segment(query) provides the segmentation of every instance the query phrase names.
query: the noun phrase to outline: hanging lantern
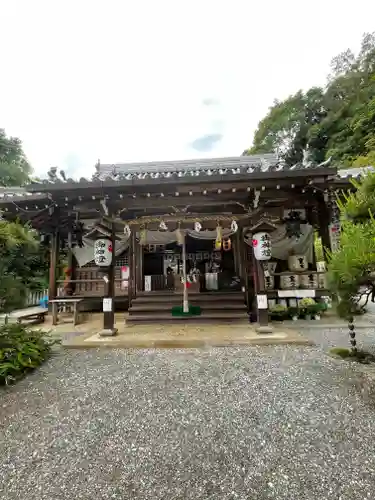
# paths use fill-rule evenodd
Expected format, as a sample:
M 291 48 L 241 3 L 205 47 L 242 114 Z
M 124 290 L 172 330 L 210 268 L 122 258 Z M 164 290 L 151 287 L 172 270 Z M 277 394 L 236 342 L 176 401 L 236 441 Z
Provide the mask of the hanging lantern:
M 271 243 L 271 239 L 269 234 L 265 232 L 260 232 L 253 235 L 252 244 L 254 251 L 254 255 L 256 260 L 263 261 L 271 259 L 272 250 Z
M 202 228 L 202 226 L 200 222 L 198 221 L 196 221 L 194 225 L 194 229 L 196 232 L 200 232 Z
M 112 252 L 113 254 L 112 244 L 111 240 L 107 239 L 97 239 L 94 243 L 94 258 L 95 264 L 99 266 L 104 267 L 110 266 L 112 262 Z
M 131 230 L 129 225 L 125 225 L 124 229 L 124 233 L 127 238 L 129 238 L 131 234 Z
M 159 227 L 159 229 L 163 231 L 167 231 L 168 229 L 168 228 L 165 222 L 163 221 L 161 221 Z
M 231 230 L 234 234 L 238 229 L 238 225 L 236 221 L 234 219 L 231 224 Z
M 229 237 L 228 239 L 224 239 L 222 245 L 223 250 L 226 251 L 230 251 L 232 246 L 231 240 Z

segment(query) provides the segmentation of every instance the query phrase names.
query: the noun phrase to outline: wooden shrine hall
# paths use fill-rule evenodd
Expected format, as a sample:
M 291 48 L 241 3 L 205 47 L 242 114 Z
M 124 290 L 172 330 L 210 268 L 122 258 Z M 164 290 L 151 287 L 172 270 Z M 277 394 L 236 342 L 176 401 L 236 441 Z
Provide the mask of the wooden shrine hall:
M 82 298 L 88 308 L 99 302 L 104 313 L 104 329 L 113 331 L 113 312 L 122 308 L 129 308 L 129 322 L 160 322 L 172 320 L 220 320 L 231 321 L 247 319 L 249 314 L 263 323 L 267 321 L 268 307 L 278 301 L 303 296 L 327 296 L 324 272 L 317 269 L 314 251 L 314 232 L 318 230 L 325 248 L 334 249 L 339 243 L 340 226 L 334 191 L 350 187 L 348 173 L 326 165 L 299 164 L 287 169 L 273 153 L 262 155 L 179 161 L 106 165 L 98 163 L 92 179 L 69 180 L 52 168 L 45 181 L 22 188 L 2 188 L 0 203 L 3 219 L 27 221 L 40 232 L 42 239 L 51 246 L 49 300 L 62 294 Z M 267 262 L 254 259 L 254 234 L 266 233 L 270 239 L 270 253 Z M 69 270 L 64 275 L 59 255 L 64 255 Z M 300 269 L 290 269 L 290 262 L 303 259 Z M 105 257 L 98 255 L 100 243 L 107 253 Z M 262 306 L 257 298 L 260 294 L 267 299 Z M 200 315 L 193 313 L 194 306 Z

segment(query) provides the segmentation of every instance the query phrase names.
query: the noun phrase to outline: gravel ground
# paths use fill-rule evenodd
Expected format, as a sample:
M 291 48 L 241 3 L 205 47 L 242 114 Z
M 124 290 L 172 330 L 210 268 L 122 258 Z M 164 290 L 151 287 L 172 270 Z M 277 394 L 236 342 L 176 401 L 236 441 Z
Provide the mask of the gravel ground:
M 311 328 L 307 327 L 301 328 L 300 331 L 304 336 L 312 340 L 321 348 L 326 351 L 333 347 L 341 347 L 350 348 L 349 336 L 349 332 L 348 328 L 339 328 L 335 327 L 327 328 Z M 356 337 L 358 348 L 370 351 L 375 350 L 375 324 L 373 328 L 356 328 Z
M 142 351 L 110 350 L 64 351 L 28 378 L 0 394 L 0 499 L 8 500 L 148 499 L 239 499 L 254 500 L 269 499 L 360 500 L 374 498 L 375 474 L 375 409 L 365 404 L 354 388 L 355 372 L 344 362 L 338 362 L 324 355 L 318 347 L 229 348 L 198 350 L 146 350 Z

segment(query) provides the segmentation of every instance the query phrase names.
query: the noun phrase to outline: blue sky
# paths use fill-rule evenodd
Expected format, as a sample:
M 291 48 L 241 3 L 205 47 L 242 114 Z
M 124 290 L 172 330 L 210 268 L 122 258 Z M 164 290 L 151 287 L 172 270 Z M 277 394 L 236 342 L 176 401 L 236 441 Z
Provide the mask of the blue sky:
M 36 173 L 43 174 L 52 166 L 57 166 L 76 176 L 89 176 L 97 159 L 105 163 L 164 160 L 238 155 L 251 144 L 254 129 L 276 97 L 280 99 L 301 88 L 324 84 L 331 58 L 348 47 L 358 49 L 362 32 L 374 30 L 375 4 L 373 0 L 342 1 L 332 0 L 305 2 L 294 0 L 258 2 L 247 0 L 216 1 L 128 0 L 67 0 L 63 1 L 41 0 L 2 0 L 0 8 L 1 25 L 0 36 L 2 75 L 0 81 L 0 125 L 10 134 L 19 136 Z

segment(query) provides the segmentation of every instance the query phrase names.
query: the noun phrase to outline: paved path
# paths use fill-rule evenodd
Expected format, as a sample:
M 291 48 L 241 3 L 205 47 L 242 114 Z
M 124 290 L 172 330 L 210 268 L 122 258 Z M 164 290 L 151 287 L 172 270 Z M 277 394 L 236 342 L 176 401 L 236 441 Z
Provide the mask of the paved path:
M 227 348 L 203 350 L 162 350 L 156 351 L 96 350 L 63 352 L 27 379 L 0 395 L 0 496 L 1 500 L 133 499 L 156 500 L 195 499 L 360 500 L 374 498 L 375 468 L 375 409 L 365 404 L 353 386 L 355 375 L 346 363 L 339 363 L 324 355 L 318 347 L 273 347 Z

